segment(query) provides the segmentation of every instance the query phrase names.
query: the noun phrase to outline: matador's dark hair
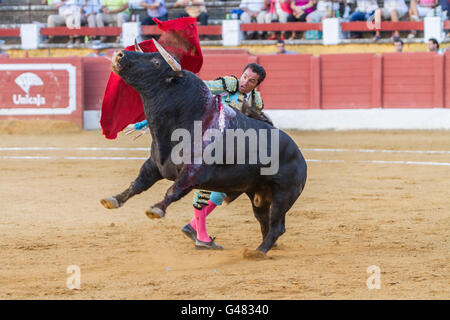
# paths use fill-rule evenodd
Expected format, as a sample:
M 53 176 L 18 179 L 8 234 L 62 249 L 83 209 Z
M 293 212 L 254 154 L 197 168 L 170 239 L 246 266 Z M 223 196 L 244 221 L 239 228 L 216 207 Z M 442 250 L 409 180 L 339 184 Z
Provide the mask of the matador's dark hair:
M 254 72 L 258 74 L 258 76 L 259 74 L 258 85 L 263 82 L 266 76 L 266 72 L 264 68 L 260 65 L 256 63 L 250 63 L 246 65 L 243 71 L 243 73 L 249 68 Z

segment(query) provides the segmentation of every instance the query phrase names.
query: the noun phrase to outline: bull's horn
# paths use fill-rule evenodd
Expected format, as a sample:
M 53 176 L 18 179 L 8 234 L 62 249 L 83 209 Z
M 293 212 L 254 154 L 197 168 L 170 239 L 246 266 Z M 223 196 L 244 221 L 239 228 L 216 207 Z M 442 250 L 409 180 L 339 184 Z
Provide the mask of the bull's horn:
M 168 64 L 169 64 L 174 71 L 182 71 L 181 65 L 159 44 L 154 38 L 153 41 L 156 47 L 159 52 L 163 57 Z
M 144 53 L 144 52 L 140 47 L 138 43 L 136 37 L 135 40 L 135 44 L 134 42 L 135 46 L 135 51 L 137 52 Z

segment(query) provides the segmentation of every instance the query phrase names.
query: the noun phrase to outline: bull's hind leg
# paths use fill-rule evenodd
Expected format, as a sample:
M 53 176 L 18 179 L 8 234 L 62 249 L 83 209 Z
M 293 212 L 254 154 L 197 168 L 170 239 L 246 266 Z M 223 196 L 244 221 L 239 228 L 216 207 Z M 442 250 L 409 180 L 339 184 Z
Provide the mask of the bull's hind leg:
M 128 188 L 121 193 L 112 197 L 105 198 L 100 201 L 103 206 L 108 209 L 113 209 L 121 207 L 126 201 L 135 195 L 147 190 L 156 182 L 162 178 L 157 167 L 151 158 L 148 158 L 144 163 L 141 168 L 138 176 L 131 184 Z
M 261 231 L 262 235 L 262 239 L 265 239 L 269 231 L 270 206 L 264 207 L 255 207 L 253 204 L 253 211 L 256 218 L 260 224 Z
M 267 235 L 269 231 L 269 227 L 270 207 L 271 203 L 269 202 L 260 203 L 260 199 L 257 195 L 255 200 L 255 193 L 247 193 L 247 194 L 251 201 L 254 214 L 255 217 L 260 224 L 261 231 L 262 235 L 262 239 L 264 239 Z M 255 204 L 256 201 L 256 206 Z
M 300 188 L 290 189 L 273 189 L 272 200 L 272 204 L 270 208 L 269 223 L 269 229 L 266 235 L 257 250 L 265 254 L 273 247 L 277 240 L 285 231 L 285 216 L 287 212 L 293 205 L 300 194 L 301 190 L 296 190 Z
M 191 165 L 186 165 L 180 172 L 177 178 L 174 182 L 172 186 L 168 189 L 163 200 L 151 207 L 146 211 L 146 215 L 151 219 L 156 218 L 161 218 L 165 216 L 166 210 L 169 205 L 185 196 L 188 193 L 193 190 L 195 185 L 201 184 L 200 180 L 199 182 L 200 177 L 205 176 L 205 173 L 202 174 L 202 167 L 198 167 Z

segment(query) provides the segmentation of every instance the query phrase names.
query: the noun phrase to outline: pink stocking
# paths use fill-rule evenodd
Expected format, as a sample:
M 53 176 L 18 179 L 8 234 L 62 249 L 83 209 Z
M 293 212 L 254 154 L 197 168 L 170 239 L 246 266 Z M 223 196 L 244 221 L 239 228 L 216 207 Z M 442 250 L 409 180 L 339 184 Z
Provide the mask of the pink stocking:
M 196 230 L 198 234 L 198 239 L 202 241 L 204 241 L 206 241 L 201 239 L 199 233 L 200 233 L 199 228 L 199 223 L 201 224 L 200 229 L 204 229 L 205 233 L 201 237 L 206 240 L 208 242 L 210 241 L 209 237 L 206 231 L 206 217 L 214 210 L 216 206 L 213 202 L 209 200 L 208 202 L 208 206 L 203 207 L 202 210 L 199 210 L 194 208 L 194 216 L 190 223 L 190 224 L 194 230 Z M 206 234 L 206 238 L 204 237 Z
M 197 239 L 201 241 L 208 242 L 210 242 L 210 239 L 206 229 L 206 211 L 204 207 L 202 210 L 194 209 L 194 217 L 196 225 L 197 230 Z

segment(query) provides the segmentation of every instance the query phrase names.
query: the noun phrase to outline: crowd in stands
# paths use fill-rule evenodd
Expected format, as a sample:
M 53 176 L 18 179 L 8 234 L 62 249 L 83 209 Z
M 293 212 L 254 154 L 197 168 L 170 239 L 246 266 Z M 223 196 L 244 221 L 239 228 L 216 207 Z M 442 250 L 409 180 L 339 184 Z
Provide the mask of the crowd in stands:
M 404 0 L 382 0 L 383 6 L 379 7 L 379 1 L 375 0 L 242 0 L 240 8 L 243 12 L 240 19 L 244 23 L 268 23 L 276 21 L 281 23 L 290 22 L 304 22 L 317 23 L 326 18 L 337 17 L 344 21 L 366 21 L 379 26 L 382 20 L 398 21 L 400 20 L 419 21 L 427 16 L 440 16 L 447 20 L 448 14 L 449 0 L 409 0 L 409 8 Z M 262 38 L 262 33 L 249 33 L 246 37 L 253 38 Z M 397 40 L 400 36 L 399 31 L 394 31 L 392 35 L 392 40 Z M 375 41 L 380 40 L 380 31 L 376 30 L 373 39 Z M 416 31 L 411 31 L 407 38 L 415 38 Z M 361 37 L 361 33 L 356 33 L 352 34 L 353 38 Z M 297 38 L 297 36 L 293 31 L 290 40 Z M 269 39 L 276 39 L 271 33 Z M 285 39 L 283 31 L 280 38 Z
M 238 18 L 243 23 L 304 22 L 317 23 L 328 17 L 337 17 L 344 21 L 364 21 L 378 25 L 383 20 L 397 21 L 401 20 L 418 21 L 427 16 L 440 16 L 447 20 L 448 9 L 450 0 L 410 0 L 408 6 L 405 0 L 385 0 L 381 2 L 376 0 L 242 0 L 239 7 L 233 10 L 234 18 Z M 48 5 L 58 10 L 57 14 L 49 16 L 47 23 L 49 27 L 64 26 L 71 28 L 79 28 L 82 24 L 91 27 L 100 27 L 111 25 L 121 27 L 124 22 L 132 20 L 130 13 L 130 5 L 138 6 L 147 10 L 147 17 L 140 22 L 144 25 L 154 25 L 153 17 L 165 21 L 169 18 L 165 0 L 144 0 L 140 1 L 116 0 L 43 0 L 42 4 Z M 177 0 L 173 6 L 184 8 L 184 13 L 178 15 L 178 17 L 188 16 L 196 18 L 200 25 L 208 25 L 208 15 L 204 0 Z M 279 36 L 272 32 L 266 34 L 260 31 L 246 33 L 246 39 L 265 39 L 274 40 L 278 38 L 282 40 L 286 39 L 285 32 L 281 32 Z M 311 33 L 317 37 L 318 31 L 306 31 L 302 35 L 295 32 L 289 32 L 289 40 L 301 38 L 306 39 L 311 39 Z M 392 40 L 397 41 L 400 37 L 399 31 L 393 31 Z M 376 41 L 380 39 L 380 31 L 376 30 L 372 40 Z M 350 36 L 354 38 L 361 37 L 361 33 L 353 32 Z M 407 38 L 415 38 L 416 31 L 411 31 Z M 80 42 L 75 35 L 69 42 Z M 48 42 L 53 41 L 50 36 Z M 382 3 L 381 8 L 378 3 Z
M 90 27 L 101 27 L 113 25 L 121 27 L 123 23 L 131 20 L 130 9 L 130 4 L 128 0 L 42 0 L 42 3 L 58 10 L 57 14 L 49 16 L 47 22 L 48 27 L 65 26 L 69 28 L 79 28 L 83 25 Z M 134 4 L 147 10 L 147 17 L 141 21 L 141 25 L 155 25 L 153 18 L 157 18 L 162 21 L 168 21 L 168 11 L 165 4 L 165 0 L 143 0 L 141 1 L 133 1 Z M 208 25 L 208 17 L 205 5 L 204 0 L 177 0 L 174 7 L 183 7 L 185 12 L 177 17 L 186 17 L 190 16 L 196 18 L 201 25 Z M 69 40 L 69 43 L 80 43 L 79 37 L 75 36 Z M 45 42 L 50 42 L 53 40 L 50 36 Z M 104 41 L 106 37 L 101 37 L 100 40 Z M 120 40 L 116 39 L 117 43 Z

